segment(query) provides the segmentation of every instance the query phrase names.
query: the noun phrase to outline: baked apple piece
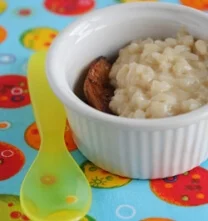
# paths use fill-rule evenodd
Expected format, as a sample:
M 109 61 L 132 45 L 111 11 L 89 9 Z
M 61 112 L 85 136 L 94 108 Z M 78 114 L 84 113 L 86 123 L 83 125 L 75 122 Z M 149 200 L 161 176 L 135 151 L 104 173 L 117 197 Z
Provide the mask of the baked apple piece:
M 103 112 L 112 114 L 112 113 L 109 107 L 109 103 L 111 99 L 114 94 L 114 88 L 111 86 L 109 78 L 109 73 L 111 69 L 111 64 L 107 60 L 105 57 L 99 57 L 91 64 L 84 82 L 84 94 L 89 105 Z

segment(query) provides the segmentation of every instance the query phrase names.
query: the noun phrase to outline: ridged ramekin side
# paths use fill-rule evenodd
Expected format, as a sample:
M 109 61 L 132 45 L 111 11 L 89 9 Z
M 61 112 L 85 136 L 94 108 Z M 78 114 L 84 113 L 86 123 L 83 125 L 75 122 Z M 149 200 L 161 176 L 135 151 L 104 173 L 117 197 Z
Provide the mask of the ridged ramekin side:
M 188 126 L 163 130 L 158 129 L 154 131 L 148 131 L 139 127 L 131 129 L 111 125 L 97 121 L 93 121 L 67 109 L 68 118 L 75 135 L 75 139 L 81 152 L 91 161 L 98 166 L 112 173 L 132 178 L 147 179 L 163 178 L 176 175 L 187 171 L 199 165 L 208 158 L 208 120 L 204 119 L 195 124 L 188 125 Z

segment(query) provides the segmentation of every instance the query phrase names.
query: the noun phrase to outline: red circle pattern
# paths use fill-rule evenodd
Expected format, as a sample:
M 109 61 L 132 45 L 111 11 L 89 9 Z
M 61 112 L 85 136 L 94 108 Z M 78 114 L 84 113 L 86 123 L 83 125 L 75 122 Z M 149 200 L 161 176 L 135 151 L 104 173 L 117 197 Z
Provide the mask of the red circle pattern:
M 19 108 L 30 104 L 30 100 L 28 88 L 27 80 L 25 76 L 17 75 L 3 75 L 5 76 L 0 76 L 0 108 Z
M 95 7 L 95 0 L 45 0 L 44 5 L 46 9 L 53 13 L 55 13 L 61 15 L 77 15 L 85 13 L 91 10 Z

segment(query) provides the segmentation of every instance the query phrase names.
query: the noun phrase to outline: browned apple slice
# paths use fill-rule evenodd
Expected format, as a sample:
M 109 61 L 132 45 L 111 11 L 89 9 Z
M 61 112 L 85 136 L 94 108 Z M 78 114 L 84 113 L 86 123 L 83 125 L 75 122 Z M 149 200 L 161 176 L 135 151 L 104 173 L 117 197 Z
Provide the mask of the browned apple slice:
M 110 85 L 109 74 L 111 68 L 111 64 L 109 63 L 105 57 L 100 57 L 97 59 L 91 64 L 84 83 L 84 93 L 88 103 L 93 107 L 103 112 L 108 113 L 112 113 L 110 109 L 109 108 L 109 103 L 114 93 L 114 88 Z

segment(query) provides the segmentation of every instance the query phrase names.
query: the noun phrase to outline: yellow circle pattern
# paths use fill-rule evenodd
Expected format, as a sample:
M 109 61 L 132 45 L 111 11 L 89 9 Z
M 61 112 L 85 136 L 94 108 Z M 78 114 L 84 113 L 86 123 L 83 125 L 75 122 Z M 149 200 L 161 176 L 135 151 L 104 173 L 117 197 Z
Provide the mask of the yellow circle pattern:
M 21 35 L 20 40 L 24 47 L 37 51 L 43 50 L 47 50 L 58 33 L 59 32 L 55 29 L 54 29 L 47 27 L 40 27 L 36 28 L 27 30 Z
M 112 174 L 104 170 L 103 170 L 92 163 L 88 161 L 81 166 L 81 167 L 85 174 L 91 186 L 95 188 L 111 188 L 120 187 L 127 184 L 132 180 L 128 178 L 127 178 Z
M 4 0 L 0 0 L 0 14 L 2 14 L 7 8 L 7 4 Z

